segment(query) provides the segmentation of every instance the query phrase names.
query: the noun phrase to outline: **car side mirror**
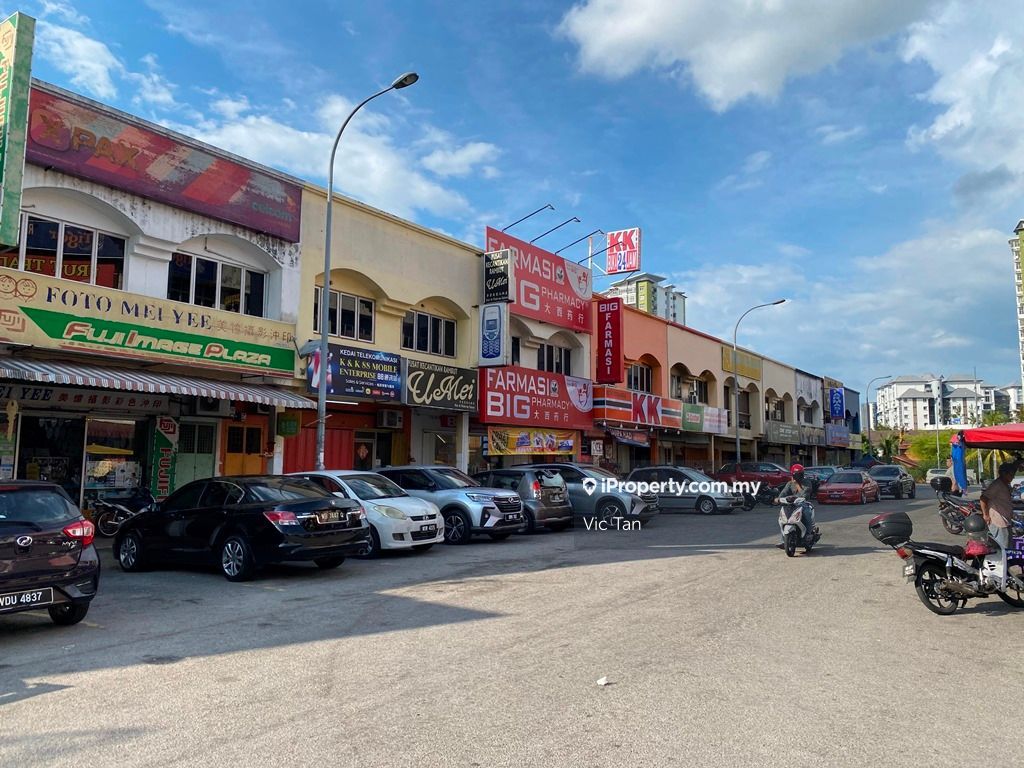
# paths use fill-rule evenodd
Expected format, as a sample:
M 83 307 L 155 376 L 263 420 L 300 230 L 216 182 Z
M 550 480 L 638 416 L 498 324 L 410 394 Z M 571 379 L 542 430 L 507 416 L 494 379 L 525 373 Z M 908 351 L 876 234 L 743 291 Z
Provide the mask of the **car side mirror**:
M 337 497 L 347 499 L 348 497 L 344 492 L 340 491 L 335 491 L 334 490 L 333 495 Z

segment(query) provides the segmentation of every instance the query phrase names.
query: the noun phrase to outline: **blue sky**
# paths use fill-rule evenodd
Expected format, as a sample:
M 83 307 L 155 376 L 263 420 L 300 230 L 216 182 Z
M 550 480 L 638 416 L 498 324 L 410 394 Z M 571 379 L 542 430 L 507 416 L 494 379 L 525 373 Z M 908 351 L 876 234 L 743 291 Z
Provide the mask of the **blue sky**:
M 874 375 L 971 370 L 998 385 L 1019 379 L 1012 265 L 1007 239 L 1024 212 L 1024 136 L 1016 107 L 1024 90 L 1024 27 L 1006 22 L 1020 14 L 1019 0 L 973 3 L 954 0 L 687 0 L 584 0 L 580 2 L 240 2 L 148 0 L 136 2 L 27 0 L 7 7 L 39 18 L 34 75 L 312 181 L 325 182 L 330 140 L 350 107 L 407 69 L 422 75 L 415 87 L 379 98 L 356 118 L 344 137 L 336 175 L 341 192 L 472 243 L 482 244 L 484 226 L 502 227 L 549 202 L 554 207 L 509 231 L 527 240 L 575 215 L 581 219 L 538 242 L 553 251 L 596 229 L 643 228 L 645 270 L 668 276 L 689 295 L 688 321 L 703 330 L 729 338 L 736 318 L 750 305 L 784 296 L 790 303 L 751 315 L 742 326 L 740 343 L 861 390 Z M 584 258 L 585 242 L 562 254 Z

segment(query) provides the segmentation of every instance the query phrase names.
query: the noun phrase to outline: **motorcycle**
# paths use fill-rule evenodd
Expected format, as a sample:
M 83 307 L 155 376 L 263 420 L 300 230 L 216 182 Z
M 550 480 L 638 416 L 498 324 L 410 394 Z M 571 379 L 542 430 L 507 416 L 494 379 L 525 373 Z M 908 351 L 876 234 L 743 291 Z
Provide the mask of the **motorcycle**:
M 814 545 L 820 540 L 821 534 L 818 526 L 814 524 L 810 530 L 805 521 L 805 511 L 809 508 L 812 513 L 808 518 L 813 518 L 813 508 L 808 501 L 791 496 L 780 499 L 781 503 L 779 518 L 779 524 L 782 535 L 785 552 L 788 557 L 794 557 L 797 546 L 803 546 L 805 553 L 809 553 Z
M 911 538 L 914 526 L 906 512 L 892 512 L 877 516 L 869 522 L 869 530 L 878 541 L 893 548 L 905 564 L 902 572 L 907 581 L 913 583 L 920 600 L 933 612 L 942 615 L 950 615 L 967 604 L 969 599 L 995 595 L 1013 607 L 1024 608 L 1024 556 L 1017 551 L 1004 552 L 988 534 L 988 529 L 981 515 L 970 515 L 963 521 L 968 540 L 964 547 L 930 542 L 914 542 Z M 1014 520 L 1014 528 L 1018 535 L 1024 530 L 1024 524 Z
M 775 500 L 778 487 L 772 487 L 767 484 L 762 482 L 756 494 L 743 493 L 744 501 L 742 507 L 744 511 L 749 511 L 753 509 L 760 503 L 769 506 L 773 506 Z
M 967 517 L 980 511 L 980 505 L 975 501 L 966 500 L 952 493 L 952 480 L 946 476 L 932 479 L 930 483 L 939 500 L 938 511 L 944 527 L 950 534 L 959 535 L 964 532 L 964 523 Z
M 136 488 L 131 496 L 114 498 L 98 499 L 93 502 L 95 526 L 98 535 L 108 538 L 114 536 L 125 521 L 152 508 L 156 504 L 156 500 L 148 489 L 142 488 Z

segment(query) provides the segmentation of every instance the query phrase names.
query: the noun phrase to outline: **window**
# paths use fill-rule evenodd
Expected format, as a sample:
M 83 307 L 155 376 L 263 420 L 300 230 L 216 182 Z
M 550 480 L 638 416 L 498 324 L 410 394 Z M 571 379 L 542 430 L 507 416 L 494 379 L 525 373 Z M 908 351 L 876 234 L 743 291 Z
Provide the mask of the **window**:
M 0 256 L 0 266 L 116 289 L 123 290 L 126 238 L 63 222 L 26 215 L 22 221 L 22 240 L 18 249 L 9 249 Z
M 456 356 L 456 321 L 438 316 L 416 311 L 407 311 L 403 319 L 401 343 L 402 348 L 426 353 L 451 357 Z
M 631 390 L 645 392 L 649 393 L 652 392 L 652 369 L 648 366 L 641 364 L 636 363 L 628 365 L 627 374 L 627 388 Z
M 538 349 L 537 365 L 537 369 L 543 371 L 568 375 L 572 375 L 571 370 L 571 349 L 548 344 L 541 344 Z
M 521 361 L 521 341 L 519 337 L 515 337 L 513 336 L 511 340 L 511 359 L 512 365 L 519 365 Z
M 333 290 L 329 292 L 328 315 L 328 331 L 330 335 L 368 342 L 374 342 L 374 304 L 372 300 Z M 317 287 L 314 291 L 314 311 L 313 326 L 316 333 L 320 333 L 320 304 L 321 288 Z
M 264 317 L 265 307 L 266 274 L 243 267 L 179 252 L 173 254 L 168 266 L 167 297 L 170 300 L 259 317 Z
M 681 374 L 672 373 L 670 379 L 670 397 L 675 399 L 682 400 L 685 396 L 684 392 L 685 388 L 685 377 Z
M 707 382 L 701 379 L 696 379 L 691 381 L 690 398 L 690 402 L 696 404 L 708 404 L 708 387 Z

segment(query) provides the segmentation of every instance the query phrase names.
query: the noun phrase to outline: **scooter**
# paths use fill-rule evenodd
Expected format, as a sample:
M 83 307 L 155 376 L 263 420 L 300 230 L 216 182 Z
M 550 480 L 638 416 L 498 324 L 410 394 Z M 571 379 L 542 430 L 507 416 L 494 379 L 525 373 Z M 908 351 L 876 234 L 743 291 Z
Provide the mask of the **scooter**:
M 964 523 L 967 517 L 980 512 L 979 502 L 967 500 L 952 492 L 952 479 L 944 476 L 931 479 L 930 484 L 939 500 L 939 505 L 938 509 L 943 525 L 948 532 L 954 535 L 961 535 L 964 531 Z
M 809 531 L 805 519 L 805 511 L 809 510 L 811 514 L 807 515 L 807 519 L 813 519 L 813 507 L 807 500 L 789 496 L 780 499 L 781 503 L 779 518 L 779 524 L 782 535 L 785 552 L 788 557 L 794 557 L 797 546 L 803 546 L 805 553 L 809 553 L 814 545 L 821 539 L 820 528 L 814 524 Z
M 153 507 L 156 501 L 150 491 L 144 488 L 136 488 L 130 497 L 118 497 L 116 501 L 110 498 L 106 499 L 98 499 L 93 502 L 96 531 L 98 535 L 109 538 L 115 535 L 123 522 Z

